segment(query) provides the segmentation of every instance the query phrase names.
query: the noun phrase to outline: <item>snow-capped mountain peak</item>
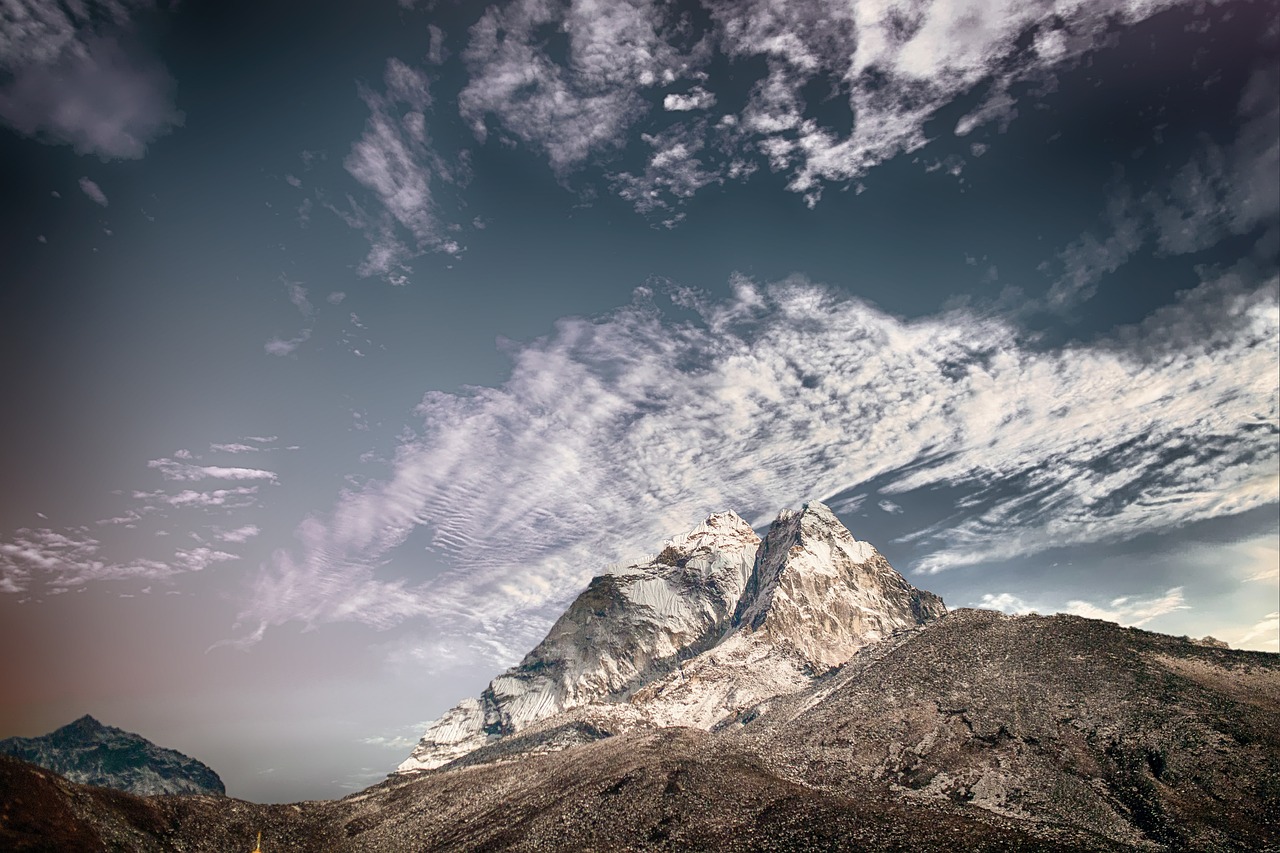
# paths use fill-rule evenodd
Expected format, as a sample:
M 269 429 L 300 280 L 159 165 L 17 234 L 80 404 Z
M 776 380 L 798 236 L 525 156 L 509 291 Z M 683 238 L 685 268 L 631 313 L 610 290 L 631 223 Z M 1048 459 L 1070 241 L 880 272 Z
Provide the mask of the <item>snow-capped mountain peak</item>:
M 415 751 L 399 768 L 402 772 L 438 767 L 504 737 L 551 727 L 566 713 L 605 732 L 640 725 L 677 725 L 709 728 L 726 723 L 764 700 L 803 689 L 813 678 L 848 660 L 859 649 L 900 630 L 916 628 L 947 612 L 938 597 L 915 589 L 868 543 L 857 540 L 825 505 L 812 501 L 799 511 L 782 511 L 762 542 L 747 522 L 734 512 L 716 513 L 694 529 L 672 539 L 652 559 L 597 575 L 521 663 L 495 678 L 478 699 L 465 700 L 428 728 Z
M 762 632 L 775 645 L 787 647 L 801 655 L 817 672 L 844 663 L 857 649 L 897 631 L 941 617 L 947 611 L 939 597 L 912 587 L 869 542 L 857 540 L 826 505 L 813 500 L 798 511 L 784 510 L 773 524 L 759 550 L 756 563 L 735 615 L 734 623 L 751 632 Z
M 660 553 L 645 562 L 613 569 L 594 578 L 522 662 L 494 679 L 478 700 L 466 700 L 430 726 L 413 754 L 400 767 L 401 771 L 437 767 L 497 738 L 518 732 L 530 724 L 581 705 L 602 700 L 623 701 L 634 691 L 716 642 L 728 628 L 752 568 L 760 539 L 748 523 L 734 512 L 713 514 L 697 527 L 666 542 Z

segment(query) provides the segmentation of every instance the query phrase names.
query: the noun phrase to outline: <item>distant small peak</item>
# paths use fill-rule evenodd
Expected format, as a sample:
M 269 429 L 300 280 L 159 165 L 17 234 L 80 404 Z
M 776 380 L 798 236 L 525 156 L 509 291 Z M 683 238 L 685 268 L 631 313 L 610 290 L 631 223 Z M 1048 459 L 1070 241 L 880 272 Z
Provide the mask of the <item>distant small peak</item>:
M 69 724 L 74 726 L 88 728 L 100 728 L 104 725 L 90 714 L 86 714 Z

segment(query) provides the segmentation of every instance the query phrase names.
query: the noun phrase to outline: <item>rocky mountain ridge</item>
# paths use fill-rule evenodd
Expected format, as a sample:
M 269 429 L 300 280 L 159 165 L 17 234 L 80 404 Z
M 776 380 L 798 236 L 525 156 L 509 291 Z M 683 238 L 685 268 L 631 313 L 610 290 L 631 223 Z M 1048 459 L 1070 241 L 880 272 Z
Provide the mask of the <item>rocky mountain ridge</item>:
M 710 730 L 766 699 L 800 690 L 820 674 L 844 662 L 860 648 L 894 632 L 916 628 L 947 612 L 940 598 L 912 587 L 869 543 L 858 541 L 826 506 L 814 500 L 798 511 L 782 511 L 762 541 L 746 521 L 732 512 L 716 514 L 690 532 L 671 539 L 654 559 L 597 576 L 559 619 L 546 637 L 521 663 L 494 679 L 478 699 L 464 700 L 431 725 L 399 773 L 432 769 L 569 712 L 579 728 L 613 734 L 639 726 L 688 726 Z
M 0 753 L 16 757 L 57 772 L 71 781 L 114 789 L 140 795 L 173 794 L 202 794 L 225 795 L 225 787 L 216 773 L 205 764 L 178 751 L 160 747 L 143 737 L 99 722 L 89 714 L 46 735 L 32 738 L 13 737 L 0 741 Z

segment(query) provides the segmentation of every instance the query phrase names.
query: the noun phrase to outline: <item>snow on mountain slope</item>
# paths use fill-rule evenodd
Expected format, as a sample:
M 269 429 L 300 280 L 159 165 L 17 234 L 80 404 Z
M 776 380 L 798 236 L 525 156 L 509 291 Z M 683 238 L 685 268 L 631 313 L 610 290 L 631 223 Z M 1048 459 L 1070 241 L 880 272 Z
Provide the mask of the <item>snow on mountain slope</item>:
M 559 732 L 568 724 L 603 735 L 641 726 L 682 726 L 709 729 L 737 720 L 750 709 L 771 698 L 795 693 L 869 644 L 940 618 L 947 612 L 940 598 L 912 587 L 869 543 L 856 540 L 825 505 L 811 501 L 799 511 L 782 511 L 762 543 L 746 522 L 732 512 L 712 516 L 694 531 L 672 540 L 654 560 L 596 577 L 522 663 L 494 679 L 479 700 L 467 699 L 430 726 L 400 772 L 435 768 L 507 736 L 528 731 L 521 741 L 537 742 L 536 732 Z
M 553 626 L 545 639 L 518 665 L 494 679 L 478 700 L 468 698 L 431 725 L 400 771 L 436 768 L 497 738 L 520 731 L 532 723 L 574 707 L 599 700 L 624 701 L 630 693 L 718 641 L 729 624 L 753 566 L 759 539 L 748 523 L 732 512 L 713 515 L 693 530 L 672 540 L 648 563 L 617 569 L 595 578 Z
M 812 501 L 799 511 L 783 511 L 772 525 L 758 551 L 755 566 L 737 608 L 732 630 L 721 642 L 636 693 L 629 701 L 648 725 L 711 728 L 733 721 L 764 700 L 794 693 L 811 685 L 814 677 L 850 659 L 861 648 L 946 615 L 946 608 L 937 596 L 914 588 L 867 542 L 858 541 L 825 505 Z

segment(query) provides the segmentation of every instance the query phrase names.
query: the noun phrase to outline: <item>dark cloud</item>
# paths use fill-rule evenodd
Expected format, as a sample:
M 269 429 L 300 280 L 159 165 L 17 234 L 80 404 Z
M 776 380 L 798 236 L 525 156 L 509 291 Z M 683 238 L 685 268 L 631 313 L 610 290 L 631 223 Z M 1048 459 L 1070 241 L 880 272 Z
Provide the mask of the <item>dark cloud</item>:
M 5 32 L 0 37 L 0 69 L 7 79 L 0 87 L 0 120 L 22 134 L 54 143 L 71 145 L 77 152 L 107 159 L 141 159 L 149 143 L 184 123 L 183 113 L 174 105 L 175 81 L 159 61 L 137 45 L 128 30 L 129 17 L 148 3 L 102 2 L 66 4 L 36 0 L 18 0 L 5 6 Z

